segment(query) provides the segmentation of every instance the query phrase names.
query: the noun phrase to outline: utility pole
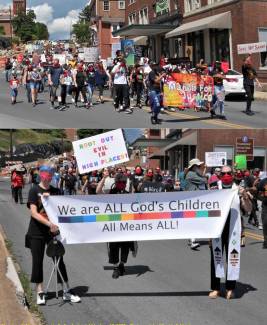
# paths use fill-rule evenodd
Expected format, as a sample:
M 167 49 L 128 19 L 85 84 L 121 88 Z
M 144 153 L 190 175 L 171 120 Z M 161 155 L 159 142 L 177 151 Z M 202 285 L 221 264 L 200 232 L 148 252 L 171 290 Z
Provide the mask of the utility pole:
M 12 47 L 13 35 L 12 20 L 12 10 L 10 5 L 9 7 L 9 15 L 10 29 L 10 35 L 11 49 Z
M 10 133 L 9 131 L 10 137 L 10 159 L 12 162 L 13 158 L 13 129 L 10 129 Z

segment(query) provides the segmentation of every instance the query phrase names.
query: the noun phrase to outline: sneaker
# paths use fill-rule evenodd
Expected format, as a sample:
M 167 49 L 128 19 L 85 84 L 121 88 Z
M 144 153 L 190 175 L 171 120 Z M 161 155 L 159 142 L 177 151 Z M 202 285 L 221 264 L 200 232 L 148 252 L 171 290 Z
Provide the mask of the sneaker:
M 197 242 L 192 242 L 190 246 L 191 249 L 194 250 L 199 247 L 200 247 L 200 244 Z
M 123 111 L 124 109 L 123 105 L 121 105 L 119 109 L 119 112 Z
M 46 301 L 45 298 L 45 294 L 44 292 L 41 292 L 37 293 L 37 305 L 45 305 Z
M 125 273 L 125 268 L 123 263 L 121 263 L 120 262 L 119 267 L 120 276 L 123 276 Z
M 50 108 L 50 110 L 54 110 L 55 107 L 53 106 L 55 105 L 51 105 Z
M 65 105 L 61 105 L 63 106 L 60 106 L 59 111 L 65 110 L 66 106 Z
M 259 225 L 258 228 L 259 230 L 263 230 L 263 226 L 261 225 Z
M 81 298 L 77 295 L 70 289 L 71 290 L 64 290 L 63 295 L 63 300 L 65 301 L 69 301 L 73 303 L 77 303 L 81 301 Z
M 163 107 L 159 110 L 162 112 L 166 111 L 165 110 Z
M 120 272 L 119 267 L 115 267 L 112 275 L 112 278 L 116 279 L 119 278 L 120 274 Z
M 128 109 L 125 109 L 125 113 L 128 114 L 132 114 L 133 112 L 134 111 L 130 108 L 126 108 Z
M 75 103 L 75 100 L 72 96 L 72 103 Z

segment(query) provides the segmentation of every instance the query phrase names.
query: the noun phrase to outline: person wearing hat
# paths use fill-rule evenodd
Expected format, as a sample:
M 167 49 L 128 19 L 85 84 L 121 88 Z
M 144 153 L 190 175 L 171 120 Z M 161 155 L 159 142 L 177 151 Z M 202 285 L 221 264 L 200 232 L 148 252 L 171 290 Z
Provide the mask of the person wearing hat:
M 50 195 L 59 195 L 59 190 L 54 188 L 50 185 L 54 173 L 54 169 L 48 165 L 44 165 L 39 168 L 40 182 L 38 185 L 33 185 L 29 192 L 27 206 L 31 212 L 31 218 L 25 240 L 25 246 L 31 250 L 32 258 L 32 267 L 31 282 L 36 284 L 37 300 L 37 305 L 43 305 L 46 303 L 45 298 L 46 298 L 43 290 L 43 263 L 45 248 L 46 246 L 58 232 L 59 230 L 58 226 L 51 222 L 47 214 L 46 213 L 42 203 L 41 196 L 46 197 Z M 59 269 L 64 280 L 65 286 L 68 289 L 63 291 L 63 297 L 64 301 L 79 302 L 81 298 L 75 295 L 73 291 L 69 289 L 68 278 L 65 263 L 61 257 L 59 264 Z M 62 283 L 62 278 L 58 275 L 58 282 Z
M 185 186 L 185 191 L 207 190 L 207 179 L 205 176 L 206 171 L 206 167 L 202 161 L 201 161 L 197 158 L 190 160 L 189 164 L 185 178 L 186 183 Z M 195 249 L 199 247 L 200 245 L 199 243 L 194 240 L 196 239 L 192 239 L 189 241 L 191 248 L 191 249 Z
M 134 253 L 136 250 L 136 243 L 132 241 L 128 242 L 116 242 L 108 243 L 108 247 L 109 263 L 114 265 L 112 277 L 116 279 L 124 275 L 126 270 L 124 266 L 127 262 L 130 249 Z M 109 194 L 127 194 L 126 188 L 127 184 L 127 176 L 121 173 L 117 173 L 115 177 L 115 181 L 110 190 Z M 104 171 L 102 180 L 98 184 L 96 191 L 97 194 L 103 194 L 103 188 L 105 183 L 105 179 L 109 177 L 109 173 Z

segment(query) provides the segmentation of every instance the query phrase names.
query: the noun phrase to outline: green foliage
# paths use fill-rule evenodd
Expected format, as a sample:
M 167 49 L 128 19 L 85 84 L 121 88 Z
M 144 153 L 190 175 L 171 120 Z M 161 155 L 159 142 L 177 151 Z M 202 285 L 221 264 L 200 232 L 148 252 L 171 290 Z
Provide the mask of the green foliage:
M 35 35 L 37 40 L 48 40 L 49 38 L 49 34 L 47 26 L 45 24 L 38 22 L 36 22 L 35 27 Z
M 35 22 L 36 16 L 33 10 L 28 10 L 26 14 L 23 12 L 19 12 L 17 16 L 13 18 L 12 23 L 14 34 L 24 43 L 35 40 L 47 40 L 49 37 L 49 35 L 47 27 L 45 24 L 39 22 Z
M 86 21 L 80 20 L 75 24 L 73 26 L 72 33 L 75 34 L 76 38 L 79 43 L 85 43 L 89 45 L 90 45 L 91 37 L 90 23 Z
M 84 20 L 88 22 L 90 22 L 91 18 L 91 11 L 89 6 L 87 5 L 81 12 L 79 15 L 79 20 Z
M 80 140 L 81 139 L 88 137 L 97 135 L 105 132 L 109 131 L 111 130 L 101 129 L 79 129 L 77 130 L 77 134 Z

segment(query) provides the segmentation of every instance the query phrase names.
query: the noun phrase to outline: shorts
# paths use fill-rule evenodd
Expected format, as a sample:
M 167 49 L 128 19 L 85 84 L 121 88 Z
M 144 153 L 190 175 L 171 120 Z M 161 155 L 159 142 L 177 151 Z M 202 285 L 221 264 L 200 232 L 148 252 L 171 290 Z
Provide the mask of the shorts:
M 11 88 L 10 96 L 13 97 L 17 97 L 18 93 L 18 89 L 16 88 L 12 89 Z
M 38 89 L 38 83 L 34 82 L 31 82 L 29 83 L 30 87 L 31 90 Z

